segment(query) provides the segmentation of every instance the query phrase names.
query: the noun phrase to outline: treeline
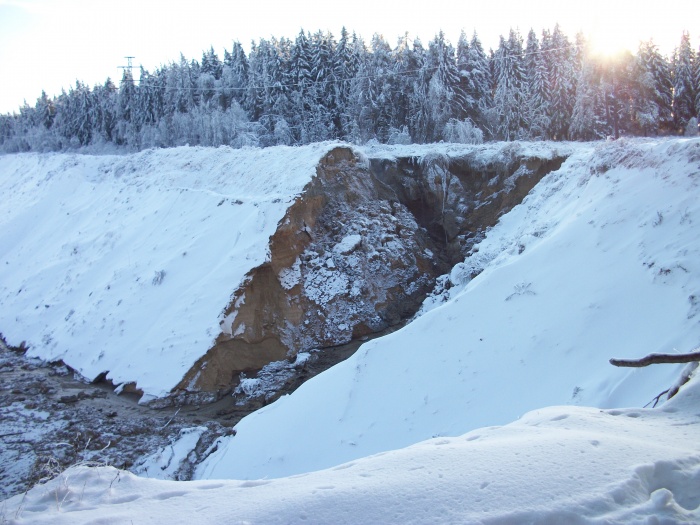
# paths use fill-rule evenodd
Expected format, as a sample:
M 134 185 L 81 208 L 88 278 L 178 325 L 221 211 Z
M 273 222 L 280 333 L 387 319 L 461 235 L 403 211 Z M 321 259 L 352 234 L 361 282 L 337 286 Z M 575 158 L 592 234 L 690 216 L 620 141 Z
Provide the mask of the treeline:
M 441 32 L 425 46 L 417 39 L 400 38 L 394 48 L 380 35 L 375 35 L 369 44 L 343 29 L 337 41 L 331 33 L 300 33 L 293 41 L 287 38 L 254 41 L 248 56 L 238 42 L 220 58 L 212 48 L 198 61 L 184 58 L 151 72 L 141 68 L 138 82 L 127 69 L 118 86 L 110 79 L 92 88 L 80 82 L 53 99 L 43 94 L 32 107 L 25 103 L 18 114 L 0 115 L 0 148 L 6 152 L 59 150 L 109 143 L 133 149 L 184 145 L 231 146 L 297 145 L 336 138 L 360 144 L 374 139 L 382 143 L 477 142 L 484 140 L 591 140 L 610 136 L 697 133 L 697 118 L 700 107 L 700 62 L 686 33 L 670 59 L 662 55 L 652 41 L 641 43 L 636 55 L 627 52 L 606 60 L 592 55 L 582 34 L 572 41 L 557 27 L 538 36 L 531 30 L 525 39 L 515 30 L 501 38 L 497 49 L 485 52 L 476 33 L 470 38 L 462 32 L 455 48 Z

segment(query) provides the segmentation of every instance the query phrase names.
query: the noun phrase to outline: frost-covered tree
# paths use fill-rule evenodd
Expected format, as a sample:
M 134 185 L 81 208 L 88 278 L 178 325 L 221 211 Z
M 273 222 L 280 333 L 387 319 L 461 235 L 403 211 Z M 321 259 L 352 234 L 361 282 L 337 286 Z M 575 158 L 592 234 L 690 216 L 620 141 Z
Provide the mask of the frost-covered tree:
M 45 129 L 49 130 L 52 126 L 56 111 L 52 100 L 47 95 L 43 89 L 41 95 L 37 100 L 35 107 L 36 115 L 36 124 L 43 126 Z
M 414 38 L 410 56 L 411 86 L 409 91 L 408 110 L 408 118 L 407 116 L 409 134 L 415 142 L 419 143 L 426 142 L 429 131 L 430 111 L 428 96 L 429 80 L 429 71 L 425 68 L 426 56 L 426 51 L 419 38 Z
M 115 138 L 114 133 L 117 121 L 117 88 L 109 77 L 103 85 L 98 85 L 93 89 L 94 127 L 95 133 L 100 137 L 101 141 L 108 142 L 115 142 Z
M 349 94 L 350 82 L 354 74 L 353 67 L 354 61 L 352 56 L 350 36 L 346 28 L 342 26 L 339 40 L 334 48 L 331 64 L 333 71 L 333 83 L 331 87 L 331 92 L 332 100 L 331 104 L 332 112 L 332 118 L 334 129 L 334 136 L 341 138 L 345 138 L 347 129 L 349 125 L 348 110 L 347 111 Z
M 140 80 L 138 85 L 136 105 L 137 110 L 135 117 L 139 129 L 144 126 L 154 126 L 159 119 L 161 111 L 159 107 L 163 104 L 161 98 L 163 91 L 158 84 L 158 77 L 152 77 L 148 71 L 141 67 L 140 76 Z
M 428 136 L 428 140 L 434 141 L 440 139 L 446 123 L 452 118 L 460 120 L 466 117 L 466 99 L 459 72 L 456 65 L 454 49 L 441 30 L 430 43 L 424 66 L 430 77 L 428 84 L 428 102 L 430 109 L 430 122 Z
M 655 135 L 660 132 L 671 131 L 673 124 L 673 88 L 669 64 L 660 53 L 653 40 L 646 42 L 641 42 L 636 58 L 635 68 L 636 92 L 633 101 L 633 117 L 638 133 L 645 135 Z
M 240 42 L 236 41 L 233 45 L 231 52 L 225 51 L 222 69 L 221 84 L 221 106 L 224 110 L 230 108 L 234 100 L 238 105 L 243 106 L 248 83 L 248 73 L 249 67 L 247 57 Z
M 695 91 L 696 89 L 695 107 L 696 115 L 700 118 L 700 47 L 695 57 Z
M 688 32 L 683 32 L 680 45 L 674 52 L 673 67 L 673 111 L 676 129 L 680 132 L 685 129 L 687 123 L 692 117 L 697 116 L 696 111 L 696 72 L 695 65 L 696 57 L 690 43 L 690 37 Z
M 508 41 L 501 36 L 499 46 L 493 58 L 496 83 L 494 98 L 494 107 L 497 117 L 497 137 L 503 140 L 516 140 L 525 136 L 527 127 L 525 107 L 525 73 L 523 63 L 523 57 L 522 38 L 516 30 L 510 29 Z
M 601 85 L 603 93 L 605 112 L 605 118 L 611 135 L 617 138 L 624 134 L 632 132 L 634 128 L 633 117 L 633 102 L 636 95 L 634 83 L 634 73 L 635 67 L 634 58 L 628 51 L 624 51 L 604 61 L 601 78 Z
M 487 129 L 488 114 L 493 106 L 492 89 L 493 81 L 488 58 L 475 30 L 470 41 L 466 59 L 461 75 L 466 79 L 465 93 L 467 97 L 466 117 L 482 130 Z
M 463 29 L 460 33 L 456 50 L 456 58 L 455 62 L 459 79 L 459 90 L 463 97 L 463 113 L 462 117 L 467 117 L 469 113 L 476 103 L 476 101 L 471 91 L 468 68 L 469 68 L 469 40 Z
M 397 40 L 397 44 L 392 53 L 392 61 L 393 65 L 392 74 L 393 88 L 391 92 L 391 99 L 390 106 L 391 110 L 390 119 L 390 141 L 394 142 L 406 140 L 406 136 L 400 136 L 404 126 L 406 130 L 406 135 L 410 135 L 408 128 L 410 116 L 410 104 L 413 86 L 422 62 L 417 61 L 415 56 L 407 32 Z
M 336 117 L 335 106 L 336 97 L 335 92 L 337 84 L 336 69 L 334 62 L 336 43 L 331 33 L 319 31 L 313 35 L 311 42 L 311 76 L 312 82 L 310 94 L 311 122 L 309 138 L 313 141 L 318 141 L 336 138 L 334 121 Z
M 212 46 L 208 51 L 203 52 L 201 63 L 201 73 L 211 75 L 215 80 L 219 80 L 221 78 L 223 71 L 223 65 Z
M 115 138 L 115 142 L 120 145 L 128 145 L 132 147 L 138 147 L 138 136 L 140 115 L 138 113 L 138 98 L 137 87 L 130 70 L 125 70 L 120 85 L 117 96 L 117 121 Z
M 75 87 L 71 87 L 65 99 L 58 124 L 59 128 L 64 136 L 69 140 L 71 146 L 83 146 L 89 144 L 92 139 L 92 109 L 91 96 L 89 87 L 76 80 Z
M 351 84 L 350 93 L 351 102 L 349 110 L 353 120 L 352 124 L 356 141 L 365 142 L 371 139 L 386 141 L 391 127 L 391 111 L 392 89 L 394 73 L 392 66 L 392 53 L 391 48 L 382 35 L 375 34 L 372 39 L 369 52 L 361 63 L 358 71 Z
M 525 88 L 525 102 L 526 120 L 528 124 L 528 137 L 532 139 L 548 139 L 550 124 L 549 112 L 550 113 L 548 93 L 549 93 L 547 64 L 545 54 L 541 52 L 540 45 L 535 32 L 531 29 L 528 34 L 527 42 L 525 50 L 524 63 L 526 83 Z
M 313 100 L 316 94 L 313 88 L 312 65 L 312 53 L 309 35 L 302 29 L 291 46 L 287 76 L 290 87 L 289 96 L 292 111 L 289 124 L 294 131 L 296 140 L 301 143 L 308 143 L 310 139 L 310 128 L 313 124 L 311 119 L 313 110 Z M 255 120 L 254 114 L 250 116 Z
M 554 29 L 547 46 L 543 43 L 542 51 L 547 54 L 549 75 L 548 81 L 549 119 L 549 135 L 556 140 L 562 140 L 567 138 L 575 99 L 575 59 L 570 42 L 557 23 Z
M 602 65 L 592 57 L 587 45 L 583 50 L 582 66 L 578 74 L 576 89 L 576 96 L 569 131 L 570 138 L 578 140 L 595 140 L 603 138 L 609 133 L 605 115 L 605 108 L 604 93 L 601 85 Z
M 169 98 L 168 104 L 171 109 L 170 113 L 185 113 L 193 109 L 196 105 L 195 97 L 196 81 L 190 63 L 182 53 L 178 64 L 172 64 L 170 68 L 170 73 L 168 76 L 168 86 L 167 91 Z

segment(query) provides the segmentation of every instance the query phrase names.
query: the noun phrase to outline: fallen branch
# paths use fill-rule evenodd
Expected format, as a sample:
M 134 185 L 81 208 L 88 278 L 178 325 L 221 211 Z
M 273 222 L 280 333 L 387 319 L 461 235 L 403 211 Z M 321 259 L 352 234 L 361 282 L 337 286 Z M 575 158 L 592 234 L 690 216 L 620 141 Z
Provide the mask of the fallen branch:
M 644 406 L 643 408 L 645 408 L 651 404 L 653 402 L 652 408 L 656 407 L 661 397 L 665 394 L 669 393 L 670 389 L 666 389 L 658 395 L 651 401 Z
M 610 363 L 615 366 L 622 367 L 644 367 L 653 364 L 667 364 L 688 363 L 698 361 L 700 361 L 700 351 L 695 351 L 695 352 L 684 354 L 651 354 L 640 359 L 610 359 Z
M 178 408 L 174 415 L 161 427 L 161 430 L 166 428 L 180 412 L 181 408 Z

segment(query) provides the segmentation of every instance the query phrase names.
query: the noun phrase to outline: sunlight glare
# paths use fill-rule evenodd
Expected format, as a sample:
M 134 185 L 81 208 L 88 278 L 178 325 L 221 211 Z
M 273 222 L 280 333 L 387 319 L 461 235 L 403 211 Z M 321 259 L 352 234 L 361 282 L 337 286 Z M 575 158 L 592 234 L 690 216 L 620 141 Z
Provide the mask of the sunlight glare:
M 602 31 L 590 35 L 590 47 L 594 55 L 597 55 L 608 58 L 618 56 L 624 51 L 636 52 L 639 43 L 634 41 L 634 37 L 628 38 L 618 32 L 610 31 Z

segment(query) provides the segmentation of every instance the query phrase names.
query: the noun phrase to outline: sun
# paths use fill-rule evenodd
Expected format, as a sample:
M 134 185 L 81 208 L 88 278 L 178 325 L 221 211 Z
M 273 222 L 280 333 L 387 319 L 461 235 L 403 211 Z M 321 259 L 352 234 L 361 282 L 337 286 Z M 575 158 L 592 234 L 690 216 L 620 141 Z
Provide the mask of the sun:
M 593 54 L 605 58 L 611 58 L 616 57 L 625 52 L 635 52 L 638 44 L 633 36 L 628 36 L 619 32 L 611 31 L 599 31 L 589 36 L 589 40 L 590 48 Z

